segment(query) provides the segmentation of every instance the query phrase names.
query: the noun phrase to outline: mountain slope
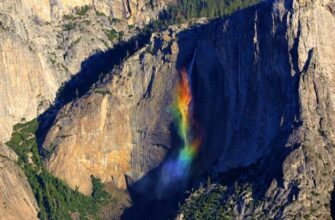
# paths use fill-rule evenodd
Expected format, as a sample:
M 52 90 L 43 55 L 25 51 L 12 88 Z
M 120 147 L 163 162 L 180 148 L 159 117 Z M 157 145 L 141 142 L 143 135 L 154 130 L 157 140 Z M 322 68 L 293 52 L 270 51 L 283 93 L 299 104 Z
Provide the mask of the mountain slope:
M 51 155 L 47 162 L 49 170 L 69 182 L 71 186 L 79 185 L 83 192 L 90 192 L 87 181 L 82 182 L 64 167 L 72 166 L 84 181 L 92 172 L 106 181 L 114 181 L 119 187 L 125 187 L 126 179 L 130 185 L 136 181 L 137 190 L 143 193 L 160 189 L 156 184 L 158 176 L 150 170 L 158 172 L 160 162 L 164 163 L 164 156 L 174 148 L 174 130 L 171 126 L 172 117 L 168 110 L 174 93 L 174 84 L 179 68 L 188 65 L 195 53 L 195 60 L 192 74 L 194 78 L 195 114 L 204 133 L 203 145 L 194 163 L 193 177 L 199 177 L 206 173 L 213 173 L 213 166 L 218 180 L 223 180 L 230 190 L 227 197 L 235 195 L 233 182 L 238 181 L 243 185 L 252 185 L 252 201 L 239 196 L 231 211 L 238 218 L 248 218 L 254 211 L 259 218 L 289 218 L 307 215 L 322 218 L 330 218 L 330 199 L 333 188 L 334 116 L 334 44 L 330 37 L 334 35 L 334 1 L 288 1 L 278 0 L 264 2 L 254 7 L 235 13 L 231 17 L 177 32 L 177 37 L 172 29 L 152 40 L 149 46 L 134 55 L 112 75 L 106 77 L 105 82 L 94 89 L 86 96 L 64 107 L 59 114 L 44 143 L 44 147 L 50 151 Z M 150 197 L 156 197 L 160 194 L 151 193 Z M 235 169 L 243 169 L 237 175 Z M 110 165 L 115 168 L 104 169 Z

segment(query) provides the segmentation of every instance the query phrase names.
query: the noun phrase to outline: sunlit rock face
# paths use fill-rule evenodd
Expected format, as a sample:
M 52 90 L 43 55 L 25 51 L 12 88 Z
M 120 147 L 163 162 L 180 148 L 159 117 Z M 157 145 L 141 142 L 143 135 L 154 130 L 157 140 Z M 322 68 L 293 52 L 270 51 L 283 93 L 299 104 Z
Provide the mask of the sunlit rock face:
M 170 1 L 160 1 L 152 6 L 146 1 L 136 1 L 116 0 L 111 1 L 73 0 L 13 0 L 0 2 L 0 37 L 1 41 L 0 50 L 0 69 L 1 73 L 0 82 L 0 98 L 1 102 L 0 115 L 0 122 L 4 128 L 0 130 L 0 141 L 4 142 L 9 139 L 14 124 L 23 121 L 29 121 L 47 109 L 54 101 L 58 88 L 72 76 L 81 71 L 82 63 L 90 56 L 100 51 L 104 51 L 116 44 L 121 40 L 127 40 L 137 32 L 134 27 L 131 31 L 128 25 L 141 26 L 156 18 L 159 13 Z M 123 37 L 112 39 L 107 36 L 106 31 L 113 30 Z M 129 5 L 129 9 L 124 6 Z
M 160 10 L 169 4 L 174 2 L 174 0 L 161 0 L 157 1 L 143 0 L 102 0 L 98 1 L 90 0 L 42 0 L 12 0 L 14 1 L 0 3 L 0 7 L 4 9 L 21 13 L 17 16 L 34 16 L 44 21 L 50 21 L 54 19 L 61 19 L 65 14 L 69 14 L 75 8 L 79 8 L 85 6 L 89 6 L 94 7 L 94 9 L 108 16 L 119 19 L 129 19 L 129 23 L 146 23 L 159 13 Z
M 58 84 L 51 70 L 45 66 L 45 59 L 38 52 L 30 50 L 28 46 L 23 43 L 19 37 L 10 34 L 2 33 L 0 35 L 1 42 L 0 49 L 0 70 L 1 74 L 0 81 L 0 95 L 1 99 L 0 118 L 0 123 L 2 124 L 2 128 L 0 132 L 0 141 L 4 141 L 11 135 L 12 125 L 18 122 L 31 119 L 42 112 L 50 103 L 53 99 L 58 88 Z
M 0 208 L 0 219 L 9 219 L 18 220 L 22 219 L 33 220 L 37 220 L 38 211 L 38 207 L 32 191 L 26 178 L 20 167 L 17 164 L 17 155 L 6 146 L 0 145 L 0 197 L 1 201 Z
M 335 44 L 331 39 L 334 34 L 334 3 L 330 1 L 278 1 L 265 2 L 234 14 L 228 18 L 190 28 L 181 27 L 172 29 L 158 36 L 154 36 L 149 45 L 132 56 L 86 96 L 66 105 L 59 113 L 43 145 L 51 153 L 46 163 L 51 171 L 68 182 L 72 187 L 79 186 L 80 191 L 90 193 L 89 175 L 96 175 L 104 181 L 114 181 L 117 186 L 124 188 L 130 183 L 138 184 L 140 190 L 149 191 L 157 177 L 151 178 L 149 172 L 157 169 L 171 149 L 175 149 L 173 119 L 169 109 L 172 104 L 179 70 L 195 57 L 191 79 L 194 99 L 194 115 L 201 129 L 203 141 L 198 154 L 194 161 L 192 174 L 197 177 L 207 171 L 228 172 L 236 168 L 251 169 L 251 164 L 263 172 L 250 183 L 258 182 L 264 192 L 262 202 L 255 206 L 247 206 L 249 201 L 243 200 L 243 209 L 234 209 L 236 215 L 243 218 L 254 212 L 269 218 L 288 216 L 298 216 L 313 208 L 317 211 L 316 215 L 326 218 L 330 216 L 330 192 L 333 188 L 334 102 Z M 318 203 L 309 199 L 313 190 Z M 263 207 L 271 211 L 262 214 Z M 269 199 L 277 195 L 276 200 Z
M 92 89 L 86 96 L 68 104 L 61 109 L 43 144 L 46 150 L 51 152 L 46 162 L 47 166 L 55 175 L 64 179 L 73 187 L 78 186 L 80 191 L 86 194 L 91 193 L 91 186 L 90 175 L 94 175 L 100 178 L 105 182 L 112 182 L 121 189 L 125 189 L 127 185 L 126 181 L 133 181 L 138 179 L 148 171 L 158 166 L 171 146 L 170 127 L 172 119 L 169 107 L 172 101 L 174 82 L 177 76 L 174 64 L 177 53 L 166 54 L 156 48 L 154 44 L 151 44 L 152 48 L 143 48 L 137 52 L 117 69 L 107 76 L 103 83 Z M 177 47 L 175 42 L 163 42 L 167 50 Z

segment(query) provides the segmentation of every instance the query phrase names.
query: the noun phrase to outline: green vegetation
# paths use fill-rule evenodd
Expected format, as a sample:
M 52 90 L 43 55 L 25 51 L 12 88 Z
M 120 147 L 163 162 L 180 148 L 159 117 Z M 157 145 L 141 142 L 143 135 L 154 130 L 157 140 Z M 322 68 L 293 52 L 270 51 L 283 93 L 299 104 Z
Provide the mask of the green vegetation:
M 70 22 L 63 25 L 63 30 L 66 31 L 70 31 L 76 28 L 76 23 L 72 22 Z
M 94 88 L 94 93 L 104 95 L 111 94 L 110 91 L 103 89 L 96 88 L 95 90 Z
M 113 18 L 109 21 L 113 24 L 113 23 L 117 23 L 121 22 L 121 19 L 115 18 Z
M 184 214 L 185 219 L 193 219 L 197 220 L 210 219 L 223 219 L 225 220 L 232 219 L 231 215 L 224 207 L 224 196 L 226 192 L 226 187 L 219 185 L 212 185 L 205 188 L 201 188 L 196 192 L 192 193 L 186 202 L 180 207 L 180 212 Z
M 104 31 L 109 40 L 109 41 L 113 42 L 114 40 L 119 38 L 119 33 L 114 29 L 109 30 L 105 29 Z
M 64 15 L 63 18 L 65 20 L 75 20 L 75 17 L 71 14 L 67 15 Z
M 88 11 L 93 8 L 91 7 L 93 6 L 88 5 L 84 5 L 84 6 L 77 8 L 76 9 L 76 14 L 80 16 L 82 16 L 87 15 Z
M 124 34 L 124 33 L 125 32 L 121 31 L 118 33 L 119 37 L 120 42 L 123 38 Z
M 92 197 L 96 204 L 103 205 L 105 205 L 109 203 L 112 199 L 111 197 L 104 188 L 104 187 L 100 179 L 93 176 L 93 175 L 91 176 L 92 182 Z
M 97 10 L 95 11 L 97 16 L 100 16 L 107 17 L 105 13 L 101 12 L 100 12 Z
M 7 146 L 14 150 L 19 157 L 18 160 L 18 164 L 24 172 L 32 189 L 40 209 L 39 218 L 43 220 L 50 219 L 71 219 L 71 214 L 76 213 L 80 214 L 80 219 L 98 219 L 97 213 L 100 207 L 112 201 L 111 197 L 104 189 L 100 180 L 92 176 L 93 191 L 92 196 L 85 196 L 76 190 L 72 190 L 65 182 L 55 177 L 49 172 L 45 168 L 40 158 L 36 141 L 35 133 L 38 127 L 38 122 L 36 119 L 26 123 L 21 123 L 14 126 L 13 133 L 10 141 L 6 143 Z
M 153 22 L 155 29 L 161 28 L 165 28 L 172 24 L 178 24 L 190 20 L 197 18 L 204 17 L 211 19 L 228 16 L 236 11 L 250 6 L 260 2 L 260 0 L 178 0 L 177 4 L 171 6 L 163 12 L 159 19 Z
M 169 11 L 170 16 L 178 21 L 180 20 L 194 18 L 202 17 L 206 17 L 212 19 L 214 18 L 227 16 L 240 9 L 242 9 L 260 2 L 260 0 L 178 0 L 178 4 L 170 8 Z

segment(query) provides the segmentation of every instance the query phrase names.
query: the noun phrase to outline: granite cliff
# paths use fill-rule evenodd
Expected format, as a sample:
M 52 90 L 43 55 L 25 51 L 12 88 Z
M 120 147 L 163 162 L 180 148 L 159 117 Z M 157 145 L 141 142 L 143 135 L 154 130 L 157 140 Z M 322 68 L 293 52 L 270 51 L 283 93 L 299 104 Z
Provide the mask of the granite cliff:
M 238 12 L 227 18 L 189 28 L 174 28 L 153 37 L 150 44 L 137 52 L 109 75 L 87 95 L 66 105 L 59 113 L 43 145 L 51 153 L 46 162 L 51 171 L 85 193 L 90 193 L 90 183 L 86 180 L 91 173 L 107 181 L 113 181 L 119 187 L 133 186 L 144 195 L 155 187 L 152 175 L 173 148 L 174 131 L 171 126 L 172 118 L 169 111 L 178 70 L 189 63 L 195 53 L 195 58 L 193 70 L 195 103 L 195 112 L 204 133 L 204 143 L 194 163 L 193 177 L 199 177 L 207 173 L 224 180 L 230 190 L 226 195 L 236 203 L 230 209 L 230 214 L 240 219 L 256 216 L 260 218 L 295 218 L 307 217 L 330 218 L 330 202 L 333 189 L 334 125 L 333 109 L 334 97 L 333 84 L 335 45 L 331 39 L 334 33 L 334 1 L 289 1 L 278 0 L 264 2 L 256 6 Z M 251 197 L 236 196 L 232 182 L 236 182 L 242 186 L 252 185 Z M 236 169 L 242 170 L 237 176 Z M 73 171 L 65 168 L 72 166 Z M 148 197 L 155 197 L 154 192 Z
M 89 178 L 93 174 L 105 181 L 112 181 L 119 187 L 123 189 L 127 188 L 125 175 L 134 176 L 141 176 L 158 165 L 163 159 L 170 146 L 170 134 L 169 127 L 171 119 L 168 107 L 172 100 L 174 82 L 177 75 L 173 63 L 177 56 L 177 45 L 168 34 L 164 35 L 166 42 L 157 36 L 152 36 L 152 41 L 159 41 L 164 42 L 166 50 L 170 50 L 169 54 L 159 51 L 154 52 L 157 45 L 151 44 L 151 48 L 147 47 L 141 49 L 128 59 L 110 75 L 105 78 L 103 83 L 95 87 L 85 96 L 64 106 L 58 114 L 52 127 L 48 133 L 43 145 L 50 154 L 46 164 L 54 174 L 66 180 L 73 187 L 78 186 L 79 190 L 87 194 L 90 193 L 91 188 Z
M 178 219 L 196 218 L 202 215 L 203 208 L 211 204 L 212 215 L 238 219 L 332 219 L 334 193 L 334 158 L 335 48 L 333 38 L 335 30 L 335 2 L 331 0 L 280 0 L 266 1 L 235 13 L 231 16 L 211 21 L 202 20 L 192 25 L 175 25 L 162 32 L 142 36 L 134 26 L 149 22 L 168 1 L 78 1 L 17 1 L 10 3 L 1 2 L 0 43 L 0 70 L 2 71 L 0 97 L 5 107 L 0 110 L 0 121 L 3 126 L 0 135 L 0 140 L 7 140 L 13 123 L 31 119 L 45 110 L 56 100 L 52 108 L 40 117 L 42 135 L 38 137 L 44 161 L 49 171 L 86 195 L 92 192 L 91 174 L 120 189 L 129 189 L 135 205 L 126 211 L 123 217 L 165 218 L 176 212 L 178 201 L 170 198 L 183 199 L 183 190 L 194 187 L 199 189 L 191 194 L 179 212 Z M 163 193 L 159 185 L 162 167 L 167 159 L 173 156 L 178 146 L 171 108 L 173 102 L 180 69 L 192 65 L 192 90 L 194 97 L 194 113 L 202 132 L 202 145 L 192 165 L 191 174 L 185 186 L 173 186 Z M 8 194 L 22 194 L 14 197 L 28 201 L 25 208 L 33 220 L 38 209 L 29 188 L 21 186 L 20 191 L 11 192 L 7 186 L 0 195 L 6 199 Z M 2 180 L 13 180 L 27 184 L 5 148 L 2 164 L 9 164 Z M 216 196 L 213 203 L 202 204 L 212 194 Z M 11 215 L 16 205 L 11 203 L 5 214 Z M 212 178 L 204 189 L 201 184 L 208 175 Z M 56 96 L 57 88 L 67 80 L 62 87 Z M 92 82 L 91 76 L 100 79 Z M 119 44 L 120 39 L 129 42 Z M 61 95 L 73 96 L 65 98 Z
M 0 118 L 1 129 L 0 134 L 0 143 L 4 143 L 9 140 L 13 125 L 19 122 L 23 123 L 35 118 L 55 103 L 58 89 L 86 67 L 81 65 L 88 57 L 107 50 L 137 34 L 139 28 L 156 18 L 158 14 L 170 1 L 128 1 L 124 0 L 108 1 L 37 1 L 16 0 L 12 1 L 0 1 L 0 73 L 0 97 L 1 101 Z M 1 195 L 0 219 L 37 219 L 39 211 L 32 191 L 21 169 L 17 164 L 17 156 L 4 146 L 1 145 Z
M 20 168 L 17 164 L 17 155 L 6 147 L 7 146 L 0 145 L 0 198 L 1 202 L 0 207 L 0 219 L 9 219 L 18 220 L 22 219 L 33 220 L 38 219 L 37 214 L 39 210 L 32 191 L 26 178 L 24 174 Z
M 82 68 L 81 63 L 89 56 L 112 47 L 120 41 L 125 41 L 137 33 L 137 27 L 141 27 L 157 17 L 158 13 L 172 1 L 132 1 L 124 0 L 102 1 L 83 0 L 79 1 L 48 0 L 38 1 L 14 0 L 14 1 L 0 1 L 0 37 L 1 41 L 0 50 L 1 57 L 0 66 L 1 75 L 0 84 L 0 98 L 4 107 L 0 111 L 0 121 L 3 127 L 0 132 L 0 141 L 4 142 L 9 139 L 14 124 L 23 121 L 28 121 L 45 111 L 54 101 L 58 88 L 73 75 L 77 74 Z

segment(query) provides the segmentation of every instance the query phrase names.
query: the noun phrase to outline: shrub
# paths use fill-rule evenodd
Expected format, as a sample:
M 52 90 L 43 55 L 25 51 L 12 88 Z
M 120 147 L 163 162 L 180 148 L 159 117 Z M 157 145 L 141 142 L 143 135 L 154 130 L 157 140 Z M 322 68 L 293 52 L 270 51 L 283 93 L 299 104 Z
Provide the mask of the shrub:
M 93 7 L 89 5 L 85 5 L 79 8 L 76 8 L 76 14 L 80 16 L 82 16 L 86 15 L 88 11 Z
M 119 33 L 114 29 L 108 30 L 107 29 L 104 31 L 109 40 L 110 41 L 112 42 L 119 37 Z
M 65 20 L 73 20 L 76 18 L 74 16 L 70 14 L 71 15 L 64 15 L 63 18 Z
M 92 185 L 92 197 L 95 202 L 99 204 L 106 204 L 112 200 L 112 198 L 105 190 L 103 184 L 102 184 L 100 179 L 92 175 L 91 177 Z
M 95 11 L 97 16 L 102 16 L 106 17 L 106 15 L 102 12 L 100 12 L 96 10 L 97 11 Z
M 64 31 L 68 31 L 72 30 L 76 28 L 76 23 L 68 22 L 70 23 L 67 23 L 63 25 L 63 29 Z
M 230 216 L 222 206 L 223 197 L 226 191 L 225 186 L 217 185 L 214 187 L 211 186 L 211 189 L 200 189 L 195 193 L 191 195 L 185 204 L 183 204 L 180 210 L 184 215 L 186 220 L 187 219 L 232 219 Z M 206 192 L 203 191 L 206 190 Z

